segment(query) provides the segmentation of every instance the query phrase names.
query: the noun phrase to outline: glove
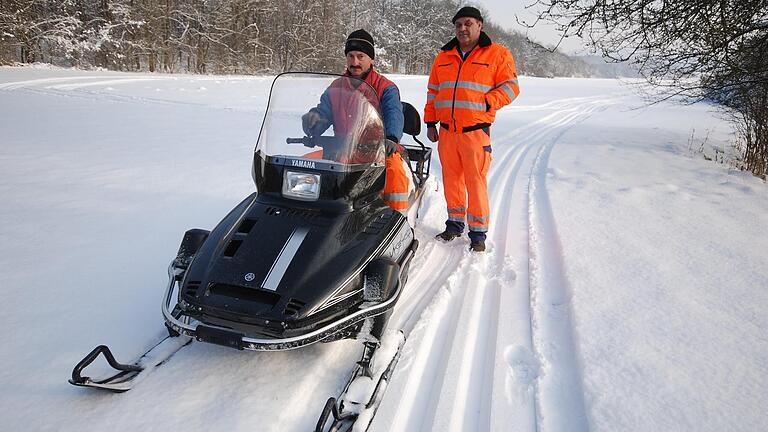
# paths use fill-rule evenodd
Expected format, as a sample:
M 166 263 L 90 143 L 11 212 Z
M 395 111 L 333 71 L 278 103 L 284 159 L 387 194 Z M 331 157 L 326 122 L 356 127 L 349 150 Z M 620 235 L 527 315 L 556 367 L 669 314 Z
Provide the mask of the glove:
M 430 141 L 434 142 L 438 141 L 439 137 L 439 134 L 436 127 L 434 125 L 432 126 L 428 126 L 427 132 L 427 136 Z
M 398 149 L 398 144 L 395 142 L 389 139 L 385 139 L 385 153 L 387 157 L 388 157 L 395 153 Z
M 321 122 L 321 118 L 320 114 L 313 109 L 308 112 L 302 116 L 302 126 L 304 133 L 308 136 L 313 136 L 313 130 L 316 125 Z

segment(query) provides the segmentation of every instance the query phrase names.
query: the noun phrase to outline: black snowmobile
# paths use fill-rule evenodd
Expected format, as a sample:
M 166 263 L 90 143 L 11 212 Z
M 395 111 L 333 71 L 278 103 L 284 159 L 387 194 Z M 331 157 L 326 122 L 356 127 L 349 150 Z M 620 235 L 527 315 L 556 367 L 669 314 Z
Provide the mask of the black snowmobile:
M 372 356 L 407 278 L 408 268 L 418 245 L 412 228 L 430 168 L 431 151 L 414 137 L 420 132 L 420 118 L 415 108 L 404 102 L 405 133 L 412 135 L 418 145 L 404 145 L 413 180 L 408 217 L 386 206 L 381 197 L 385 178 L 384 129 L 374 89 L 355 78 L 323 74 L 287 73 L 275 77 L 253 160 L 252 174 L 257 190 L 233 209 L 211 232 L 194 228 L 185 233 L 176 258 L 169 265 L 169 279 L 161 309 L 170 336 L 132 364 L 119 364 L 106 346 L 98 346 L 75 367 L 70 384 L 125 392 L 142 372 L 161 363 L 188 342 L 195 340 L 246 350 L 284 350 L 347 338 L 361 338 L 366 346 L 359 366 L 364 369 Z M 302 130 L 302 115 L 315 106 L 324 92 L 334 107 L 334 121 L 321 136 L 306 136 Z M 81 374 L 101 353 L 117 372 L 103 379 L 93 379 Z

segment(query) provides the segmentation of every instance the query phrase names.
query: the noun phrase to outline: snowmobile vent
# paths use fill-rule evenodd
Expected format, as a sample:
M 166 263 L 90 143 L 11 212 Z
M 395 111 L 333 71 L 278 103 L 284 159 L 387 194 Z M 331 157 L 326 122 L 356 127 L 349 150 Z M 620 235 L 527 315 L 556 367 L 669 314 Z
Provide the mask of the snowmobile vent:
M 291 299 L 287 304 L 284 310 L 284 315 L 292 316 L 297 315 L 300 310 L 306 305 L 306 303 L 295 299 Z
M 223 254 L 224 257 L 233 257 L 239 248 L 242 243 L 242 240 L 232 239 L 225 250 Z
M 248 234 L 252 229 L 255 225 L 258 220 L 259 219 L 244 219 L 238 228 L 237 233 Z
M 210 285 L 209 290 L 211 294 L 227 297 L 234 298 L 241 300 L 253 302 L 272 307 L 277 304 L 280 299 L 280 295 L 278 294 L 262 290 L 242 286 L 219 283 L 214 283 Z
M 201 283 L 201 281 L 189 281 L 186 286 L 185 289 L 185 294 L 188 296 L 192 297 L 196 297 L 197 296 L 197 292 L 200 287 Z

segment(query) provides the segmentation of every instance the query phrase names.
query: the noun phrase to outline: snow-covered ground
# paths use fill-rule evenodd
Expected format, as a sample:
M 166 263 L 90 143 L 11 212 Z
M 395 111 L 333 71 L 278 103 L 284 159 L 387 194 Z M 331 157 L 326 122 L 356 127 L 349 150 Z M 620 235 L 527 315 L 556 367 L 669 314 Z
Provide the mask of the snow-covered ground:
M 643 102 L 616 80 L 521 78 L 522 96 L 499 114 L 493 129 L 494 160 L 489 179 L 492 211 L 488 254 L 469 254 L 466 237 L 445 245 L 432 240 L 446 217 L 437 157 L 417 233 L 421 242 L 407 286 L 390 323 L 408 334 L 403 354 L 371 429 L 377 431 L 765 431 L 768 415 L 768 189 L 763 181 L 691 154 L 691 135 L 723 149 L 732 140 L 729 127 L 705 105 L 683 106 L 664 104 L 638 109 Z M 162 75 L 3 67 L 0 71 L 0 266 L 3 300 L 0 304 L 0 429 L 13 431 L 148 430 L 306 431 L 312 429 L 327 398 L 339 392 L 360 352 L 355 341 L 316 345 L 290 352 L 252 353 L 194 342 L 128 393 L 117 395 L 77 388 L 65 383 L 74 364 L 96 344 L 109 343 L 119 360 L 129 361 L 164 335 L 159 308 L 168 265 L 186 228 L 210 228 L 254 188 L 250 176 L 251 157 L 272 78 Z M 404 98 L 420 108 L 425 100 L 426 77 L 393 76 Z

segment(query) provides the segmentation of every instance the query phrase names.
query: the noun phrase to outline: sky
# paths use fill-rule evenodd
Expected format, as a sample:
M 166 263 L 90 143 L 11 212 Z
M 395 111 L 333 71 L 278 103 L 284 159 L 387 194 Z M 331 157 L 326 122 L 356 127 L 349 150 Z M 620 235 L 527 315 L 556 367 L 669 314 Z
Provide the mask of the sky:
M 548 47 L 557 44 L 560 38 L 553 26 L 542 23 L 537 24 L 535 28 L 530 29 L 518 23 L 518 19 L 523 22 L 533 23 L 535 20 L 534 8 L 526 9 L 526 5 L 536 2 L 533 0 L 475 0 L 473 3 L 480 5 L 488 12 L 484 19 L 492 21 L 506 29 L 519 31 L 527 35 L 532 40 Z M 580 38 L 570 38 L 563 41 L 560 46 L 561 51 L 569 54 L 576 53 L 580 53 L 584 51 Z

